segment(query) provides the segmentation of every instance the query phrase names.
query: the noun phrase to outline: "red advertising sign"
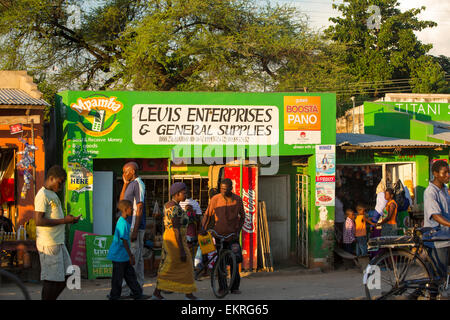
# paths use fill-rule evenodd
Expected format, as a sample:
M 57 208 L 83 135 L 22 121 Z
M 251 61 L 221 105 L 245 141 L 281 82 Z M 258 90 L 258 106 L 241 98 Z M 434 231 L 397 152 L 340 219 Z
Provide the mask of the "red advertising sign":
M 243 256 L 242 269 L 245 270 L 257 269 L 257 205 L 258 201 L 257 190 L 257 176 L 258 172 L 257 167 L 243 167 L 243 185 L 242 196 L 240 193 L 240 167 L 225 167 L 224 174 L 225 178 L 230 178 L 233 182 L 233 193 L 240 195 L 243 201 L 245 214 L 245 221 L 242 230 L 242 252 Z
M 85 237 L 88 235 L 94 235 L 96 234 L 80 231 L 81 230 L 76 230 L 74 236 L 73 244 L 71 254 L 71 258 L 73 265 L 78 265 L 81 269 L 86 267 L 86 242 Z
M 22 124 L 16 124 L 14 125 L 10 125 L 10 132 L 11 134 L 15 134 L 23 132 L 23 129 Z

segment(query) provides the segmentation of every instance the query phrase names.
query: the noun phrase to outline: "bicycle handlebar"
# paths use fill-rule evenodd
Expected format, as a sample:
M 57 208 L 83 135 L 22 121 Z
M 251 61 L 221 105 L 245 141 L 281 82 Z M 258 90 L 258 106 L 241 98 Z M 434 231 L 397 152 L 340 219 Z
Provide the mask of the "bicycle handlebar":
M 233 236 L 237 234 L 233 233 L 232 233 L 226 236 L 219 235 L 215 230 L 211 229 L 209 229 L 208 232 L 214 233 L 217 238 L 224 240 Z

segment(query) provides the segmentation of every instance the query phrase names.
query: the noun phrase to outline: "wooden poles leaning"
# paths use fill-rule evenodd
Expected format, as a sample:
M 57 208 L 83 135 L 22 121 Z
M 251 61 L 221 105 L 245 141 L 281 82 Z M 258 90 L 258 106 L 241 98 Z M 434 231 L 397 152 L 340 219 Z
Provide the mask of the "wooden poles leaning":
M 270 240 L 268 224 L 267 219 L 267 214 L 266 205 L 264 201 L 258 201 L 258 208 L 259 212 L 258 217 L 258 254 L 260 258 L 259 260 L 260 264 L 260 268 L 264 271 L 273 272 L 273 265 L 272 254 L 270 248 Z

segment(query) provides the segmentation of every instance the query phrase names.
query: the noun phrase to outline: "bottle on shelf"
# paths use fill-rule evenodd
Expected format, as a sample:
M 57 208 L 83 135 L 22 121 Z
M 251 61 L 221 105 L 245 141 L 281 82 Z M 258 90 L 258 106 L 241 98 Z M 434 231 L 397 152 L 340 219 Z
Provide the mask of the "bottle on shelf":
M 26 240 L 25 230 L 23 226 L 24 225 L 20 225 L 20 226 L 17 232 L 17 240 Z

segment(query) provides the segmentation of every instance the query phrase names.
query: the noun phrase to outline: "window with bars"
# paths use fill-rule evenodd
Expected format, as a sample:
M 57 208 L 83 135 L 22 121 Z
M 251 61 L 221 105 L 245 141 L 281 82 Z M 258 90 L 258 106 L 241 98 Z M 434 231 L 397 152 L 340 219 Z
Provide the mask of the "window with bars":
M 141 177 L 146 187 L 146 215 L 150 217 L 159 211 L 162 215 L 164 204 L 170 199 L 169 190 L 169 182 L 167 177 Z M 184 182 L 189 190 L 191 191 L 192 199 L 198 201 L 203 212 L 207 209 L 208 203 L 208 178 L 200 177 L 192 177 L 174 176 L 172 179 L 172 183 L 179 182 Z

